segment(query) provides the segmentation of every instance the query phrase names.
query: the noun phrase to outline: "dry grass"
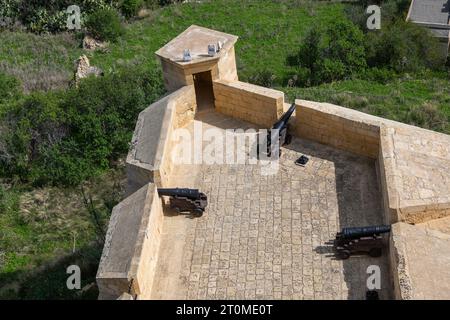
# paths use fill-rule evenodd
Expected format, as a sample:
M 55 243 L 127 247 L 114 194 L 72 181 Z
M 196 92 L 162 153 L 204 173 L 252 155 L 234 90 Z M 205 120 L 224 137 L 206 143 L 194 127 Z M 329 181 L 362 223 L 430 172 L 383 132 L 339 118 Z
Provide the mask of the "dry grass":
M 73 34 L 65 33 L 54 35 L 43 35 L 39 36 L 32 33 L 4 31 L 0 33 L 0 70 L 6 73 L 14 76 L 21 80 L 24 91 L 29 92 L 35 90 L 50 90 L 66 87 L 72 78 L 74 69 L 74 62 L 81 53 L 80 42 Z
M 27 282 L 29 278 L 45 277 L 45 270 L 53 267 L 63 261 L 67 266 L 67 261 L 81 258 L 77 252 L 83 252 L 88 248 L 101 248 L 101 239 L 105 236 L 99 233 L 98 222 L 91 209 L 94 208 L 95 214 L 100 215 L 102 226 L 105 231 L 107 225 L 112 206 L 121 200 L 126 180 L 124 166 L 120 165 L 117 169 L 109 171 L 101 176 L 86 182 L 83 186 L 86 195 L 92 202 L 92 208 L 87 208 L 80 189 L 47 187 L 38 189 L 26 190 L 24 186 L 20 189 L 3 186 L 0 196 L 0 204 L 2 209 L 0 215 L 0 237 L 1 241 L 0 256 L 0 298 L 17 297 L 23 288 L 23 284 Z M 25 287 L 27 291 L 26 296 L 52 295 L 51 291 L 40 293 L 43 288 Z M 81 257 L 90 268 L 97 263 L 98 255 L 82 254 Z M 65 282 L 60 282 L 59 276 L 50 275 L 54 289 L 65 291 Z M 64 266 L 58 266 L 60 270 L 64 275 Z

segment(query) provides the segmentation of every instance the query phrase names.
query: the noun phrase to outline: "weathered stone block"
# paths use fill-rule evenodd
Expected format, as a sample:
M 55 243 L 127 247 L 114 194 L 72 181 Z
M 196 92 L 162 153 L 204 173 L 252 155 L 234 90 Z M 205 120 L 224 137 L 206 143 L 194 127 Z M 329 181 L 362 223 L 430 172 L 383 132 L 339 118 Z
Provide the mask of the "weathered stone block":
M 391 252 L 391 261 L 393 270 L 395 293 L 397 299 L 450 299 L 450 235 L 441 232 L 404 223 L 397 223 L 392 226 L 390 242 Z
M 158 254 L 163 215 L 161 201 L 158 196 L 156 186 L 151 183 L 144 186 L 114 207 L 110 220 L 100 263 L 96 278 L 100 293 L 99 299 L 117 299 L 125 292 L 134 296 L 146 293 L 151 289 Z

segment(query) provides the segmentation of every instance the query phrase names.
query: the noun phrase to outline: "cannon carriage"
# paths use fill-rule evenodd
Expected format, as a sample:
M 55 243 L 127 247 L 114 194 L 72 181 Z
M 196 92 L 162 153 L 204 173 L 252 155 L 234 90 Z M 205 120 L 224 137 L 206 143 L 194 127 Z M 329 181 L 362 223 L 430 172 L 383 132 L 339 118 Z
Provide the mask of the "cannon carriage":
M 335 252 L 337 257 L 343 259 L 347 259 L 352 255 L 356 255 L 367 254 L 372 257 L 380 257 L 382 254 L 382 250 L 385 244 L 382 234 L 389 233 L 391 228 L 389 225 L 383 225 L 379 226 L 358 227 L 348 228 L 343 228 L 342 231 L 336 234 L 336 238 L 333 243 Z
M 272 152 L 272 133 L 274 132 L 278 134 L 278 141 L 279 155 L 281 155 L 281 146 L 290 144 L 292 140 L 292 136 L 289 130 L 289 126 L 288 122 L 292 115 L 295 110 L 295 103 L 292 104 L 286 113 L 284 113 L 278 121 L 273 125 L 271 129 L 268 130 L 266 140 L 266 146 L 265 150 L 261 150 L 266 154 L 266 156 L 270 157 Z M 258 144 L 258 156 L 260 153 L 259 147 L 261 142 L 260 141 Z M 264 139 L 260 135 L 259 139 Z
M 197 189 L 179 188 L 158 188 L 158 194 L 161 196 L 168 196 L 170 208 L 174 210 L 179 213 L 190 213 L 197 217 L 202 216 L 206 208 L 207 204 L 207 196 L 201 192 Z

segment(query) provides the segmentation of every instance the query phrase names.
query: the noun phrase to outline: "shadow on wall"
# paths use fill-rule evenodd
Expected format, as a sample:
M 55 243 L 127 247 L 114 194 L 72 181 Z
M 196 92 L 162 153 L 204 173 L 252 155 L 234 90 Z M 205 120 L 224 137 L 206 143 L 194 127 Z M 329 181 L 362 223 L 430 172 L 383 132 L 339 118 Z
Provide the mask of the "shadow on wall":
M 352 227 L 376 225 L 383 224 L 382 199 L 376 171 L 375 160 L 319 144 L 311 144 L 304 140 L 299 140 L 301 144 L 293 144 L 286 147 L 309 156 L 333 162 L 335 170 L 335 181 L 337 197 L 339 230 L 344 227 Z M 385 249 L 381 258 L 374 258 L 367 256 L 353 256 L 346 260 L 342 260 L 343 272 L 348 291 L 348 299 L 365 299 L 367 290 L 366 283 L 369 276 L 366 269 L 370 265 L 376 265 L 380 267 L 381 273 L 381 289 L 379 293 L 380 299 L 392 299 L 392 289 L 388 256 L 388 250 Z M 316 253 L 323 254 L 322 259 L 328 259 L 335 260 L 332 246 L 328 242 L 334 240 L 334 232 L 330 231 L 330 239 L 322 239 L 322 245 L 315 248 Z M 333 268 L 333 273 L 339 272 Z
M 257 130 L 264 127 L 247 122 L 249 121 L 238 120 L 229 116 L 224 115 L 213 110 L 208 110 L 202 113 L 197 113 L 194 120 L 201 121 L 203 125 L 214 127 L 220 129 L 227 129 L 232 130 L 236 129 L 243 130 L 252 129 Z

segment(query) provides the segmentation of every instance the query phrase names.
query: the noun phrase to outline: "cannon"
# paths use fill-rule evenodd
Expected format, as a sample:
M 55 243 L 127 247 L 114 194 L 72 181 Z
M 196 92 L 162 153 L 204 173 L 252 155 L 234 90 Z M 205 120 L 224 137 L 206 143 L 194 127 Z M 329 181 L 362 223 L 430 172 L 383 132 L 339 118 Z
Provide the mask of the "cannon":
M 356 227 L 348 228 L 344 228 L 336 234 L 336 238 L 334 241 L 334 249 L 337 256 L 342 259 L 348 259 L 351 255 L 362 254 L 367 254 L 373 257 L 378 257 L 382 255 L 382 249 L 386 243 L 383 240 L 382 234 L 389 233 L 392 228 L 388 225 L 382 225 L 378 226 Z
M 158 192 L 159 196 L 169 196 L 169 201 L 170 207 L 179 213 L 189 212 L 198 217 L 202 216 L 206 208 L 207 204 L 207 196 L 201 192 L 197 189 L 179 188 L 158 188 Z
M 268 130 L 267 137 L 267 147 L 265 152 L 269 158 L 272 150 L 271 145 L 271 136 L 273 131 L 276 130 L 278 133 L 279 147 L 290 144 L 293 136 L 289 133 L 289 129 L 288 122 L 290 118 L 295 110 L 295 103 L 292 104 L 286 113 L 284 113 L 278 121 L 273 125 L 271 129 Z M 279 151 L 279 155 L 281 155 L 281 148 Z M 259 153 L 259 143 L 258 145 L 258 155 Z

